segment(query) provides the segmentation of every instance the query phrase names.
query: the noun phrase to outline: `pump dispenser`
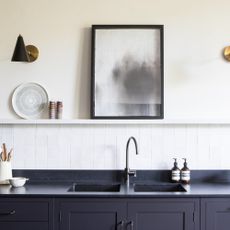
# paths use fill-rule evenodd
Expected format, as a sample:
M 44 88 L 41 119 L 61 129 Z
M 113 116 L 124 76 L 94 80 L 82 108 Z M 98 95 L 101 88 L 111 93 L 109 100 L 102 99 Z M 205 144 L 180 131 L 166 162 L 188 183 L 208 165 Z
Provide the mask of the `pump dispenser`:
M 171 178 L 172 182 L 179 182 L 180 180 L 180 169 L 178 167 L 177 158 L 173 158 L 174 160 L 174 165 L 171 171 Z
M 184 166 L 181 170 L 181 179 L 182 183 L 187 184 L 191 183 L 190 182 L 190 170 L 187 165 L 187 161 L 186 158 L 182 158 L 184 161 Z

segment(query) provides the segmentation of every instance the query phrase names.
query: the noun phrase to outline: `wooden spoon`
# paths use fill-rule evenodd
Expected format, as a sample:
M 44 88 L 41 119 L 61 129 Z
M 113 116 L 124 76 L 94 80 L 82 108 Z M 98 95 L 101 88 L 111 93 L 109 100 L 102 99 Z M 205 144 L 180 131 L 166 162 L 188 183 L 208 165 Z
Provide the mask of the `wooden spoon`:
M 5 143 L 3 143 L 3 161 L 6 161 L 7 159 L 7 151 Z

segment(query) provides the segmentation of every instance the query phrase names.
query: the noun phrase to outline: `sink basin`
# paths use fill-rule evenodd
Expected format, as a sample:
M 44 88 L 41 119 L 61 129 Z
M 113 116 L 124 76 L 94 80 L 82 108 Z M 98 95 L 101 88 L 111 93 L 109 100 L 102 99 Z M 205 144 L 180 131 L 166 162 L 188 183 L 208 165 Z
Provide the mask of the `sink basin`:
M 135 184 L 134 187 L 134 191 L 137 192 L 186 192 L 186 189 L 180 184 Z
M 71 192 L 119 192 L 120 190 L 120 184 L 80 184 L 76 183 L 72 185 L 68 191 Z

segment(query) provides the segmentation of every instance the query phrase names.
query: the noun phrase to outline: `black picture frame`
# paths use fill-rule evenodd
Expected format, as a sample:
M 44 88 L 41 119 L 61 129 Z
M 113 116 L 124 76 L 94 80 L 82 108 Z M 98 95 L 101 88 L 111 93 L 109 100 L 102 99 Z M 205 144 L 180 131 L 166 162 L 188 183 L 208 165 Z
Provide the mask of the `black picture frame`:
M 164 119 L 164 25 L 92 25 L 91 68 L 91 119 Z M 145 101 L 151 101 L 148 103 Z M 121 52 L 121 57 L 119 56 Z

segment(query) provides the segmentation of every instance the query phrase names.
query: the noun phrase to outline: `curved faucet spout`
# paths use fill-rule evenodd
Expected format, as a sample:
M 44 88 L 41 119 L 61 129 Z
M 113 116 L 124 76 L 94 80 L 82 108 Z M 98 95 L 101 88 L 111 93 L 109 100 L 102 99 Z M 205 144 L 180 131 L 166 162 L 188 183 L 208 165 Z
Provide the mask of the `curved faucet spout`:
M 136 172 L 135 171 L 131 171 L 129 168 L 129 145 L 131 140 L 133 140 L 135 146 L 136 156 L 138 153 L 138 145 L 136 139 L 132 136 L 128 139 L 126 147 L 126 163 L 125 174 L 125 178 L 126 184 L 129 184 L 129 176 L 136 176 Z

